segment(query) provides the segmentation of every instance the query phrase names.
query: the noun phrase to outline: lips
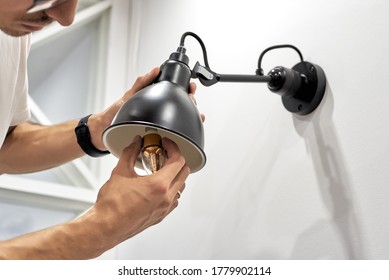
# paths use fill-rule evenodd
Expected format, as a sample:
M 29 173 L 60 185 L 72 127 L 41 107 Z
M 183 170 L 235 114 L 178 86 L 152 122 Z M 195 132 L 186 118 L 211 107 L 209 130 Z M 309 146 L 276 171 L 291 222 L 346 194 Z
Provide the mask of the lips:
M 36 25 L 26 24 L 22 24 L 23 28 L 27 31 L 33 32 L 34 31 L 38 31 L 42 29 L 45 25 Z
M 42 20 L 40 21 L 27 21 L 21 22 L 21 26 L 27 31 L 31 32 L 36 31 L 38 31 L 42 29 L 46 26 L 52 22 L 52 21 L 47 20 L 43 21 Z

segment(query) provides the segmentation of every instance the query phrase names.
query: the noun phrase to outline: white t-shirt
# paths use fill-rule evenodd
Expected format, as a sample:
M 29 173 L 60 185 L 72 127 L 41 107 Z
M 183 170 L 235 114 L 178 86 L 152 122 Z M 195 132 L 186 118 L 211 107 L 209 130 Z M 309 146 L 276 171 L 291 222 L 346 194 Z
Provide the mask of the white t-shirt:
M 0 30 L 0 148 L 2 147 L 5 137 L 10 126 L 14 126 L 26 121 L 30 118 L 30 113 L 28 105 L 28 89 L 27 66 L 27 59 L 30 46 L 31 35 L 28 35 L 20 37 L 11 37 Z

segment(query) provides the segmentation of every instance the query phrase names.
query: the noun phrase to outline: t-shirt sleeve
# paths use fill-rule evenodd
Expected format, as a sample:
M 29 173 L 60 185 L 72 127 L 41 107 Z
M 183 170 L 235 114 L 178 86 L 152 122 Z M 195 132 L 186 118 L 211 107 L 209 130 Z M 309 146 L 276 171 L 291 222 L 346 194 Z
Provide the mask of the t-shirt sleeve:
M 22 44 L 20 52 L 23 58 L 20 63 L 24 65 L 20 65 L 19 70 L 18 76 L 19 78 L 18 83 L 16 89 L 19 93 L 17 102 L 13 117 L 10 125 L 13 126 L 24 122 L 30 119 L 31 115 L 29 106 L 28 101 L 28 84 L 27 65 L 25 65 L 28 55 L 30 49 L 31 39 L 31 35 L 27 35 L 24 39 L 25 39 L 24 44 Z

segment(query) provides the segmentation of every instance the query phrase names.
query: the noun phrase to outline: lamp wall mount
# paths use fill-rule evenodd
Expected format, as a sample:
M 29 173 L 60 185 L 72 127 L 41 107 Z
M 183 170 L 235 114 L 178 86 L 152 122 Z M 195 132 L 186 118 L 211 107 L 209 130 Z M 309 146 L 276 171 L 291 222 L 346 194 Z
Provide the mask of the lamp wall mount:
M 267 83 L 269 90 L 281 96 L 284 107 L 290 112 L 301 115 L 306 115 L 314 111 L 319 105 L 324 95 L 326 86 L 326 77 L 324 72 L 320 66 L 304 61 L 301 53 L 294 45 L 279 45 L 268 48 L 262 52 L 258 60 L 258 67 L 255 74 L 251 75 L 231 74 L 220 74 L 215 72 L 210 69 L 205 46 L 201 39 L 195 34 L 191 32 L 183 33 L 181 40 L 181 44 L 177 51 L 185 53 L 184 40 L 187 35 L 192 36 L 196 38 L 202 47 L 205 66 L 202 66 L 198 61 L 195 65 L 192 70 L 191 78 L 198 78 L 202 85 L 209 87 L 219 82 L 250 83 Z M 272 69 L 267 75 L 263 75 L 263 71 L 261 67 L 261 62 L 265 53 L 276 48 L 291 48 L 298 52 L 301 62 L 297 64 L 291 69 L 282 66 L 278 66 Z

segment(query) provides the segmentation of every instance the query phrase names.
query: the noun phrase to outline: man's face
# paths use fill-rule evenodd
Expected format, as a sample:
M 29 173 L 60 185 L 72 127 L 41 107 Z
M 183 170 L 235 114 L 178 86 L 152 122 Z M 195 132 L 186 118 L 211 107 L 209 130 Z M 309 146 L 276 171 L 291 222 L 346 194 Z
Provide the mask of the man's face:
M 78 0 L 69 0 L 59 4 L 49 9 L 32 13 L 25 12 L 34 4 L 34 0 L 0 0 L 0 29 L 4 32 L 12 36 L 21 36 L 41 29 L 54 21 L 55 21 L 64 26 L 68 26 L 73 22 Z

